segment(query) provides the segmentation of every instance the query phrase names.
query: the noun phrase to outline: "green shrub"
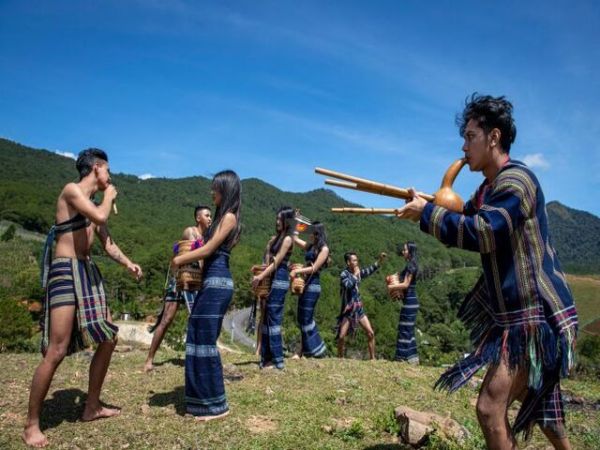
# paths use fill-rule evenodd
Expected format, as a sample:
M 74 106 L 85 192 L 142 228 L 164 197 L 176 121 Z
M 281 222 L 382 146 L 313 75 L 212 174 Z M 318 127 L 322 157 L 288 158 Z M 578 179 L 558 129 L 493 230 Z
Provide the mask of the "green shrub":
M 188 315 L 186 310 L 185 312 L 185 307 L 180 307 L 164 338 L 165 343 L 171 348 L 178 351 L 182 351 L 185 350 L 186 333 L 187 329 Z
M 11 224 L 2 235 L 0 238 L 0 241 L 6 242 L 11 240 L 15 237 L 16 229 L 15 225 Z
M 0 299 L 0 352 L 12 351 L 17 352 L 28 352 L 37 350 L 31 340 L 34 325 L 31 319 L 31 316 L 26 306 L 20 302 L 13 299 Z

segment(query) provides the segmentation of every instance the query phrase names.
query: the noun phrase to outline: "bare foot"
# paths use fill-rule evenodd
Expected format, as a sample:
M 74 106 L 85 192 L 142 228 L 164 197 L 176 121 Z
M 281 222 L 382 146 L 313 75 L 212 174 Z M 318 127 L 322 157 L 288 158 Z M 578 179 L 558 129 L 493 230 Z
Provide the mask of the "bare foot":
M 88 410 L 87 405 L 81 417 L 82 422 L 87 422 L 105 418 L 108 418 L 120 415 L 121 410 L 116 408 L 108 408 L 100 406 L 100 408 L 93 410 Z
M 45 435 L 40 430 L 39 426 L 30 426 L 25 428 L 22 434 L 22 438 L 26 445 L 37 448 L 41 448 L 46 447 L 49 443 Z
M 195 416 L 194 419 L 197 422 L 206 422 L 217 419 L 223 418 L 229 415 L 230 411 L 228 410 L 223 413 L 218 415 L 200 416 Z
M 297 354 L 295 354 L 290 358 L 293 360 L 297 360 L 301 358 L 301 355 Z
M 145 365 L 144 366 L 143 371 L 146 373 L 151 372 L 154 368 L 153 361 L 149 360 L 151 361 L 146 361 Z

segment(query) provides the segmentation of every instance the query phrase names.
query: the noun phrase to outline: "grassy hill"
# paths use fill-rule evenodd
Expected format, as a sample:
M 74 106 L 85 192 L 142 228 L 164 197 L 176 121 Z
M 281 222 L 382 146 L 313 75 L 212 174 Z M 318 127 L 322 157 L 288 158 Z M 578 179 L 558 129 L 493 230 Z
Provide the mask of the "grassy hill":
M 87 424 L 78 421 L 85 399 L 89 359 L 84 356 L 67 358 L 59 370 L 44 405 L 42 426 L 55 448 L 134 449 L 169 448 L 194 449 L 215 448 L 252 449 L 408 449 L 397 444 L 397 427 L 393 419 L 393 408 L 403 405 L 422 411 L 431 411 L 454 419 L 471 431 L 471 437 L 461 446 L 435 441 L 428 444 L 429 449 L 484 449 L 483 440 L 477 424 L 474 405 L 478 389 L 476 385 L 466 387 L 452 395 L 432 391 L 432 385 L 442 370 L 380 360 L 374 362 L 336 359 L 291 361 L 283 372 L 258 369 L 255 358 L 245 353 L 223 352 L 226 387 L 231 413 L 226 419 L 206 424 L 197 424 L 184 414 L 182 354 L 161 350 L 157 359 L 159 366 L 152 374 L 144 374 L 141 370 L 145 355 L 142 350 L 114 354 L 104 391 L 105 402 L 123 407 L 121 417 Z M 0 373 L 0 447 L 4 449 L 24 449 L 19 439 L 25 417 L 30 377 L 38 360 L 37 355 L 18 354 L 0 354 L 0 363 L 4 369 Z M 600 398 L 600 384 L 567 380 L 563 386 L 568 396 L 582 398 L 583 404 L 567 404 L 568 431 L 575 449 L 597 449 L 600 445 L 600 427 L 594 405 Z M 545 441 L 537 428 L 526 449 L 544 448 Z M 510 412 L 513 419 L 519 405 Z

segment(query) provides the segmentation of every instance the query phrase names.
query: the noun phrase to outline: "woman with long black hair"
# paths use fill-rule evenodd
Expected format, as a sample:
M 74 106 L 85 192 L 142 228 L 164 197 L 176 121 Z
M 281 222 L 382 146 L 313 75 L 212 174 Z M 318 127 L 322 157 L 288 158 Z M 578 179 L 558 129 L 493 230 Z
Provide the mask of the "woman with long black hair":
M 239 240 L 240 234 L 241 183 L 237 174 L 229 170 L 217 173 L 213 178 L 211 188 L 213 199 L 216 209 L 214 220 L 208 230 L 205 246 L 174 258 L 172 263 L 175 267 L 202 259 L 204 263 L 202 288 L 195 301 L 188 323 L 186 343 L 185 378 L 185 394 L 186 410 L 200 421 L 206 421 L 226 416 L 229 412 L 224 386 L 221 359 L 216 345 L 221 329 L 223 317 L 232 299 L 233 293 L 233 282 L 229 268 L 230 252 Z
M 412 364 L 418 364 L 419 360 L 415 336 L 415 324 L 418 311 L 419 305 L 416 293 L 416 283 L 418 272 L 417 247 L 414 242 L 408 241 L 402 247 L 401 253 L 406 261 L 406 266 L 399 274 L 400 283 L 394 293 L 398 299 L 402 298 L 403 304 L 400 314 L 396 347 L 395 359 L 399 361 L 406 361 Z
M 301 331 L 301 339 L 302 345 L 300 355 L 314 357 L 322 357 L 326 351 L 326 347 L 318 331 L 314 317 L 315 308 L 321 292 L 320 277 L 320 270 L 328 265 L 329 250 L 324 225 L 316 220 L 311 226 L 312 234 L 308 243 L 294 235 L 294 243 L 305 250 L 305 264 L 303 268 L 291 271 L 289 276 L 293 279 L 298 275 L 308 276 L 303 292 L 298 301 L 298 321 Z
M 260 357 L 260 368 L 269 367 L 273 365 L 279 369 L 284 369 L 283 343 L 281 331 L 283 316 L 285 296 L 290 285 L 288 264 L 293 248 L 293 241 L 291 234 L 295 212 L 291 207 L 285 206 L 279 209 L 276 216 L 276 234 L 268 241 L 265 259 L 267 266 L 263 272 L 253 277 L 252 284 L 254 288 L 266 277 L 273 273 L 273 279 L 270 291 L 266 301 L 265 316 L 262 322 Z

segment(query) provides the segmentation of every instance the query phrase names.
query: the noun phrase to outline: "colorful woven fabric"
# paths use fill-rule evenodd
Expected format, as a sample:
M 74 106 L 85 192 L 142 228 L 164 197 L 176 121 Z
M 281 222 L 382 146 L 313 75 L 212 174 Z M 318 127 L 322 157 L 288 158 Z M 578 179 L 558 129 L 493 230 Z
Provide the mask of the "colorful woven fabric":
M 270 291 L 266 301 L 265 314 L 261 331 L 261 367 L 269 363 L 273 363 L 277 368 L 282 369 L 284 366 L 283 341 L 281 329 L 283 320 L 283 316 L 285 297 L 288 291 L 290 283 L 287 261 L 280 264 L 277 268 L 274 275 Z
M 42 353 L 45 354 L 49 343 L 51 309 L 65 304 L 76 304 L 75 317 L 76 321 L 67 353 L 70 354 L 83 350 L 93 344 L 116 339 L 118 327 L 108 321 L 108 309 L 101 275 L 96 265 L 90 260 L 82 260 L 61 257 L 53 260 L 49 270 L 44 305 L 44 312 L 41 324 L 43 332 L 41 346 Z
M 301 332 L 302 352 L 304 356 L 317 357 L 323 356 L 326 351 L 326 346 L 319 333 L 314 317 L 315 308 L 321 292 L 320 277 L 319 272 L 315 272 L 309 278 L 306 283 L 304 291 L 300 297 L 298 303 L 298 322 Z M 305 253 L 305 261 L 308 263 L 314 263 L 317 257 L 316 250 L 312 247 Z
M 553 393 L 559 377 L 565 377 L 572 368 L 578 320 L 572 296 L 550 240 L 544 196 L 536 176 L 522 163 L 512 160 L 501 169 L 491 184 L 483 183 L 473 197 L 466 203 L 462 215 L 428 203 L 424 210 L 420 222 L 421 229 L 448 245 L 480 252 L 484 274 L 466 298 L 459 311 L 459 316 L 470 331 L 475 351 L 441 376 L 436 385 L 454 391 L 466 383 L 479 368 L 486 364 L 497 364 L 505 357 L 512 369 L 520 365 L 529 369 L 528 385 L 530 394 L 522 405 L 520 417 L 513 427 L 515 432 L 530 431 L 534 421 L 547 424 L 552 422 L 560 408 L 553 408 L 551 412 L 543 406 L 558 400 L 559 396 L 549 400 L 544 392 Z
M 185 399 L 187 412 L 196 416 L 219 415 L 229 410 L 225 392 L 221 359 L 217 346 L 217 340 L 220 334 L 224 315 L 232 299 L 234 286 L 229 267 L 229 252 L 223 249 L 219 249 L 209 258 L 205 259 L 203 286 L 196 299 L 188 321 L 188 328 L 186 342 L 185 377 Z
M 81 214 L 79 212 L 77 215 L 70 219 L 59 224 L 56 224 L 52 226 L 46 238 L 42 254 L 41 263 L 41 282 L 42 288 L 46 288 L 47 284 L 50 267 L 52 260 L 52 252 L 55 239 L 57 235 L 76 231 L 88 227 L 91 223 L 89 219 Z
M 415 265 L 407 265 L 404 270 L 399 274 L 402 281 L 409 273 L 412 275 L 412 280 L 405 293 L 399 319 L 397 340 L 396 345 L 395 359 L 401 361 L 407 361 L 410 363 L 415 364 L 419 362 L 415 333 L 415 327 L 416 317 L 419 309 L 419 305 L 416 293 L 416 287 L 417 269 Z
M 378 270 L 379 266 L 377 262 L 372 265 L 360 270 L 360 275 L 357 277 L 347 269 L 343 270 L 340 275 L 340 285 L 341 307 L 340 314 L 337 319 L 337 330 L 336 337 L 339 337 L 340 326 L 345 317 L 348 319 L 350 324 L 349 333 L 353 334 L 358 327 L 359 320 L 365 315 L 359 289 L 361 281 L 371 275 Z

